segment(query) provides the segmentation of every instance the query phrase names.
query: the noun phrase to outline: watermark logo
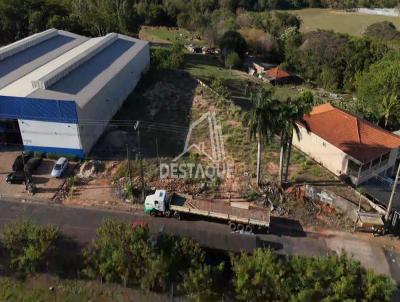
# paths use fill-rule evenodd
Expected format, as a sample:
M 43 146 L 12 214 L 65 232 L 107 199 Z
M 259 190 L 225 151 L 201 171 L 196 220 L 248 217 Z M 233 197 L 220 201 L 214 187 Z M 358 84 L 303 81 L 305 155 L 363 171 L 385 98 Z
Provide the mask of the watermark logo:
M 160 178 L 191 178 L 212 179 L 216 177 L 221 178 L 229 178 L 232 176 L 234 169 L 234 164 L 232 158 L 226 155 L 225 150 L 222 132 L 222 128 L 220 124 L 217 120 L 214 112 L 207 112 L 190 125 L 183 151 L 169 163 L 160 163 Z M 208 123 L 209 144 L 207 141 L 203 141 L 196 143 L 190 143 L 193 139 L 193 133 L 196 128 L 203 126 L 204 123 Z M 183 160 L 188 153 L 194 153 L 203 157 L 203 161 L 189 162 Z

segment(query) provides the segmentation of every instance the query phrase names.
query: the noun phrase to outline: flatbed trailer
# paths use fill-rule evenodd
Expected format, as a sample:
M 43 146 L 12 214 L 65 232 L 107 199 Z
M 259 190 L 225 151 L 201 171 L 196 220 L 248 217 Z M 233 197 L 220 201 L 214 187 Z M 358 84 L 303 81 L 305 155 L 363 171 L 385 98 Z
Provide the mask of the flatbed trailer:
M 168 217 L 174 217 L 179 220 L 182 219 L 182 214 L 187 214 L 205 217 L 206 218 L 212 218 L 227 222 L 232 231 L 237 231 L 252 232 L 254 228 L 263 229 L 268 231 L 270 226 L 270 210 L 266 208 L 260 207 L 253 205 L 249 206 L 248 209 L 236 207 L 232 206 L 230 202 L 226 200 L 217 200 L 196 198 L 189 195 L 173 193 L 167 197 L 167 193 L 164 193 L 165 199 L 165 206 L 161 211 L 155 209 L 148 211 L 152 216 L 160 215 Z M 158 190 L 155 194 L 150 196 L 153 200 L 156 196 L 161 196 L 163 190 Z M 160 199 L 156 203 L 155 207 L 159 206 Z

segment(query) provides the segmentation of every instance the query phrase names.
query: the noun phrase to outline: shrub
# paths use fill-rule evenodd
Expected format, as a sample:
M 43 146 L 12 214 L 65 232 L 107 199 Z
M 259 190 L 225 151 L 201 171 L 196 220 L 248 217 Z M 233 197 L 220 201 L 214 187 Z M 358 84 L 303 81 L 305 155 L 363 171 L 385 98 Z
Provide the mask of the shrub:
M 396 287 L 392 280 L 388 277 L 365 270 L 358 261 L 353 260 L 344 254 L 340 256 L 316 257 L 306 257 L 296 256 L 285 258 L 280 258 L 273 252 L 269 250 L 258 249 L 252 255 L 244 254 L 237 256 L 232 256 L 231 259 L 234 275 L 233 283 L 238 299 L 244 301 L 370 301 L 388 302 L 392 300 Z
M 223 284 L 221 278 L 224 267 L 221 263 L 219 266 L 215 267 L 208 265 L 202 265 L 195 268 L 191 268 L 185 275 L 182 282 L 178 288 L 188 297 L 190 301 L 220 301 L 220 296 L 219 291 L 221 290 L 220 286 Z
M 182 67 L 184 63 L 184 46 L 179 43 L 174 43 L 170 49 L 164 47 L 156 48 L 152 53 L 152 64 L 155 69 L 176 69 Z
M 148 241 L 149 237 L 149 233 L 146 228 L 138 227 L 132 230 L 129 224 L 124 223 L 112 220 L 106 220 L 97 230 L 97 235 L 95 240 L 93 240 L 92 248 L 84 252 L 85 264 L 84 273 L 89 277 L 94 279 L 98 278 L 105 281 L 123 283 L 126 287 L 128 284 L 135 285 L 140 283 L 141 279 L 145 276 L 148 264 L 147 262 L 151 249 Z
M 282 295 L 283 288 L 282 287 L 285 269 L 275 253 L 270 250 L 264 249 L 257 249 L 251 256 L 244 253 L 238 256 L 232 256 L 231 261 L 234 274 L 233 283 L 236 293 L 237 299 L 245 301 L 278 301 Z
M 61 235 L 59 229 L 51 226 L 43 227 L 26 220 L 22 220 L 13 222 L 5 226 L 2 233 L 2 241 L 8 253 L 9 259 L 9 268 L 19 274 L 24 275 L 28 273 L 34 273 L 52 268 L 59 252 L 58 245 Z
M 230 69 L 237 67 L 240 67 L 241 63 L 241 60 L 239 56 L 236 52 L 231 52 L 226 56 L 225 61 L 225 67 L 226 67 Z

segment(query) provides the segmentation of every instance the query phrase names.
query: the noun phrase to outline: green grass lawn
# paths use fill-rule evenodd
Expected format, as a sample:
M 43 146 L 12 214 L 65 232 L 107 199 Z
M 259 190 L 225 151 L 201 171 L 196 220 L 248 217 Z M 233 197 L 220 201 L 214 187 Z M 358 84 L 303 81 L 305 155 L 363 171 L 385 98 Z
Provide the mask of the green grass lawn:
M 26 302 L 39 302 L 56 301 L 54 302 L 68 301 L 81 302 L 94 301 L 98 302 L 115 301 L 125 302 L 126 301 L 165 301 L 166 297 L 164 296 L 151 293 L 146 293 L 139 290 L 126 288 L 113 284 L 100 284 L 100 282 L 91 281 L 73 280 L 60 280 L 59 278 L 47 275 L 40 275 L 35 277 L 31 277 L 24 281 L 20 281 L 10 278 L 0 277 L 0 301 L 15 302 L 23 301 Z M 53 290 L 48 290 L 51 286 Z
M 198 34 L 194 32 L 190 32 L 182 28 L 170 27 L 160 27 L 146 26 L 142 26 L 142 27 L 139 33 L 139 37 L 144 40 L 146 40 L 155 43 L 167 44 L 171 44 L 177 41 L 181 42 L 185 44 L 204 45 L 207 43 L 203 40 L 200 40 Z
M 209 84 L 215 78 L 221 79 L 229 92 L 230 98 L 242 104 L 249 101 L 250 93 L 245 87 L 249 84 L 256 85 L 256 87 L 271 87 L 273 86 L 256 78 L 242 71 L 236 70 L 230 70 L 224 67 L 220 61 L 216 56 L 193 54 L 186 54 L 185 70 L 193 77 L 199 79 Z M 275 97 L 282 100 L 296 97 L 299 93 L 298 89 L 301 86 L 287 85 L 279 85 L 272 88 L 275 90 Z
M 303 21 L 301 31 L 307 32 L 319 29 L 333 30 L 336 32 L 340 32 L 358 36 L 362 35 L 365 29 L 370 25 L 377 22 L 386 21 L 390 21 L 400 30 L 400 17 L 392 17 L 373 15 L 354 13 L 349 13 L 342 10 L 326 9 L 311 8 L 309 9 L 295 10 L 290 12 L 299 16 Z

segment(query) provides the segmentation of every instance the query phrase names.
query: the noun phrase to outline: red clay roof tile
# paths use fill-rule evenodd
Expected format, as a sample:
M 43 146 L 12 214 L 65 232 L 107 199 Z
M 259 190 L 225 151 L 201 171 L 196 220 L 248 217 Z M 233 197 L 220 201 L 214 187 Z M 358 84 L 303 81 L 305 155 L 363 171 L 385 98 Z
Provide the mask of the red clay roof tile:
M 362 163 L 366 163 L 390 151 L 390 150 L 400 146 L 400 138 L 388 131 L 362 119 L 332 106 L 331 104 L 327 103 L 322 105 L 314 107 L 310 114 L 304 116 L 304 120 L 308 129 L 312 132 Z
M 266 71 L 266 76 L 269 78 L 276 80 L 276 79 L 280 79 L 288 77 L 290 77 L 290 74 L 287 72 L 283 70 L 278 67 L 277 67 L 270 69 Z

